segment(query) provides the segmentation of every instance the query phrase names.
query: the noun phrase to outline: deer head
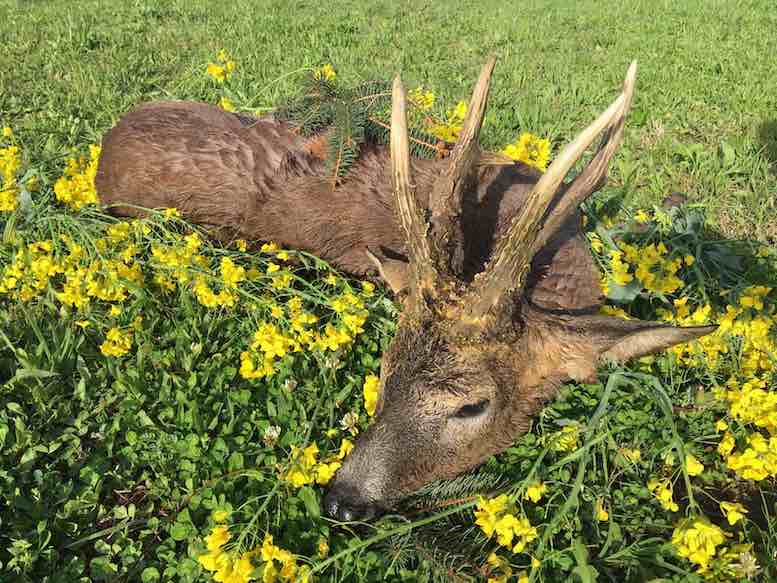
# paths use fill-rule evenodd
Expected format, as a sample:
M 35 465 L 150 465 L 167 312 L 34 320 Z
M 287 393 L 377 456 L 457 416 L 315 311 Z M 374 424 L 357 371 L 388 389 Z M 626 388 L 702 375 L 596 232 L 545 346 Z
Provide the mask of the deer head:
M 528 430 L 531 417 L 565 381 L 590 379 L 602 360 L 624 360 L 648 354 L 711 332 L 715 327 L 677 328 L 660 324 L 587 314 L 550 312 L 531 305 L 524 292 L 533 258 L 577 211 L 579 204 L 605 180 L 608 163 L 620 144 L 634 88 L 636 63 L 629 67 L 621 95 L 561 153 L 533 187 L 521 211 L 516 214 L 482 272 L 469 282 L 463 278 L 464 244 L 461 226 L 462 199 L 472 187 L 480 154 L 478 143 L 495 58 L 491 58 L 483 69 L 472 96 L 469 111 L 446 172 L 438 178 L 430 194 L 429 217 L 424 217 L 418 206 L 410 171 L 404 90 L 399 75 L 394 79 L 391 132 L 391 158 L 396 206 L 406 237 L 409 262 L 406 296 L 396 335 L 382 360 L 380 394 L 375 421 L 362 436 L 336 476 L 323 504 L 331 516 L 344 520 L 366 519 L 433 480 L 453 477 L 508 447 L 518 435 Z M 562 182 L 575 163 L 600 134 L 604 136 L 594 157 L 568 185 Z

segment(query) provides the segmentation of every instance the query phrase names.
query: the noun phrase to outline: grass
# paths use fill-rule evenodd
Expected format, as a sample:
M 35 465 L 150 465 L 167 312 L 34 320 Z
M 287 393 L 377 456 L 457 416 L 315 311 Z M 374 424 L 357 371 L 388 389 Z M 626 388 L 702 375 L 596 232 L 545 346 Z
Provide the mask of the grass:
M 66 234 L 85 249 L 79 266 L 118 256 L 134 241 L 143 284 L 119 277 L 125 300 L 91 300 L 88 309 L 77 310 L 60 299 L 65 273 L 52 276 L 32 302 L 0 293 L 0 578 L 16 581 L 209 581 L 199 561 L 218 512 L 228 513 L 233 545 L 254 549 L 267 532 L 323 580 L 478 581 L 507 571 L 485 560 L 494 549 L 515 574 L 529 573 L 534 581 L 697 581 L 696 568 L 667 543 L 684 516 L 705 516 L 730 534 L 731 561 L 743 559 L 734 543 L 750 544 L 761 570 L 750 581 L 777 578 L 774 474 L 756 481 L 730 469 L 731 455 L 720 455 L 716 420 L 727 419 L 740 454 L 751 436 L 774 429 L 763 401 L 737 412 L 738 398 L 721 394 L 724 381 L 772 383 L 773 330 L 760 337 L 751 322 L 774 322 L 774 292 L 762 293 L 762 306 L 747 307 L 753 285 L 777 286 L 774 254 L 739 239 L 773 243 L 777 238 L 777 62 L 765 57 L 777 52 L 777 11 L 771 2 L 630 2 L 614 7 L 595 2 L 465 3 L 212 3 L 0 2 L 5 67 L 0 68 L 0 125 L 12 126 L 24 153 L 24 166 L 41 176 L 31 214 L 0 215 L 0 277 L 31 241 L 52 239 L 51 257 L 60 262 L 73 252 L 59 237 Z M 589 209 L 589 235 L 603 244 L 596 256 L 606 273 L 613 271 L 608 252 L 622 240 L 642 247 L 665 241 L 669 258 L 696 257 L 680 269 L 681 287 L 663 295 L 635 282 L 610 286 L 611 301 L 637 317 L 688 319 L 709 303 L 708 321 L 722 320 L 727 306 L 737 307 L 742 330 L 722 337 L 728 352 L 716 357 L 715 345 L 602 371 L 599 384 L 570 386 L 537 417 L 534 429 L 472 476 L 432 486 L 395 514 L 371 525 L 339 525 L 319 516 L 320 485 L 291 486 L 283 477 L 297 463 L 291 447 L 320 446 L 319 461 L 334 459 L 343 439 L 352 437 L 340 420 L 350 412 L 361 430 L 370 422 L 361 396 L 364 378 L 378 372 L 380 354 L 392 336 L 397 309 L 380 291 L 365 294 L 358 283 L 338 276 L 334 286 L 323 281 L 331 270 L 313 257 L 293 252 L 289 285 L 274 287 L 270 276 L 252 277 L 238 285 L 234 307 L 206 308 L 200 293 L 184 282 L 165 295 L 153 278 L 161 274 L 175 281 L 175 267 L 163 265 L 151 247 L 183 249 L 190 225 L 158 214 L 123 239 L 108 236 L 114 220 L 89 207 L 77 213 L 55 202 L 51 188 L 73 151 L 84 152 L 125 112 L 144 100 L 178 98 L 217 102 L 222 92 L 203 71 L 220 48 L 228 49 L 239 65 L 227 91 L 238 106 L 265 111 L 295 91 L 301 70 L 331 61 L 345 82 L 403 73 L 408 85 L 424 84 L 446 105 L 465 98 L 487 53 L 500 55 L 483 141 L 499 148 L 524 130 L 549 137 L 558 148 L 613 98 L 630 59 L 639 61 L 637 94 L 624 146 L 616 158 L 609 185 Z M 362 299 L 365 330 L 333 350 L 307 350 L 278 359 L 278 372 L 269 379 L 246 380 L 238 370 L 257 328 L 271 320 L 288 333 L 292 313 L 277 320 L 270 309 L 296 298 L 323 323 L 343 324 L 331 300 L 350 292 Z M 475 493 L 505 491 L 538 531 L 525 552 L 512 554 L 474 527 Z M 222 260 L 265 274 L 276 254 L 202 244 L 203 263 L 177 266 L 220 290 Z M 666 511 L 647 487 L 651 478 L 670 479 L 678 511 Z M 130 351 L 107 357 L 101 347 L 114 326 L 132 336 Z M 728 525 L 717 501 L 741 502 L 750 512 L 738 525 Z M 680 210 L 660 210 L 661 200 L 675 192 L 685 193 L 691 204 Z M 537 479 L 549 487 L 540 503 L 528 502 L 522 494 Z M 706 467 L 700 476 L 689 476 L 684 454 L 694 454 Z M 634 220 L 633 209 L 656 206 L 647 224 Z M 716 580 L 737 580 L 737 573 L 717 565 Z M 684 298 L 693 309 L 685 317 L 674 301 Z M 564 449 L 564 427 L 579 439 Z M 114 269 L 101 263 L 95 274 Z
M 347 79 L 388 77 L 399 69 L 411 81 L 431 86 L 447 103 L 467 97 L 482 62 L 492 52 L 500 55 L 485 139 L 492 145 L 506 144 L 522 129 L 549 136 L 558 144 L 570 138 L 610 100 L 632 58 L 639 61 L 638 87 L 626 142 L 613 173 L 614 183 L 626 186 L 631 204 L 649 204 L 679 190 L 710 209 L 712 218 L 727 236 L 774 240 L 777 149 L 777 64 L 766 56 L 777 52 L 777 40 L 769 33 L 777 24 L 777 10 L 771 2 L 627 2 L 615 10 L 598 2 L 527 2 L 517 6 L 499 2 L 360 3 L 246 2 L 219 3 L 185 2 L 106 4 L 81 0 L 64 8 L 57 2 L 16 3 L 3 0 L 5 15 L 0 38 L 8 65 L 0 73 L 0 110 L 18 126 L 38 159 L 56 159 L 76 145 L 97 141 L 120 115 L 141 102 L 159 98 L 213 99 L 213 90 L 200 70 L 219 48 L 227 47 L 240 63 L 235 89 L 254 107 L 271 106 L 297 88 L 293 71 L 331 61 Z

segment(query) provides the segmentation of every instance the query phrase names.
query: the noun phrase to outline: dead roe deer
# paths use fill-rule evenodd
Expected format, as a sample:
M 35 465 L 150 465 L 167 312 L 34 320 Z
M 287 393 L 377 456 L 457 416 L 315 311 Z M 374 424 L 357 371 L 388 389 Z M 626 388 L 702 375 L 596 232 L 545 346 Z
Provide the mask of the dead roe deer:
M 99 195 L 119 215 L 135 215 L 142 211 L 120 203 L 152 208 L 176 207 L 187 219 L 211 227 L 215 233 L 276 242 L 312 252 L 345 271 L 360 275 L 378 272 L 404 304 L 396 334 L 382 361 L 380 395 L 375 419 L 338 472 L 324 501 L 326 512 L 341 520 L 366 519 L 432 480 L 453 477 L 508 447 L 518 435 L 528 430 L 531 418 L 565 381 L 593 379 L 602 360 L 621 361 L 653 353 L 711 332 L 714 326 L 679 328 L 654 323 L 596 315 L 602 302 L 598 273 L 580 229 L 579 205 L 605 183 L 608 164 L 620 144 L 634 88 L 636 64 L 629 68 L 621 95 L 559 155 L 543 175 L 521 164 L 487 165 L 478 144 L 495 58 L 489 59 L 479 76 L 461 134 L 449 158 L 438 160 L 409 158 L 405 92 L 398 76 L 393 86 L 390 146 L 366 145 L 344 179 L 333 188 L 321 137 L 304 138 L 290 125 L 272 117 L 252 118 L 200 103 L 166 102 L 147 104 L 126 115 L 104 138 L 96 185 Z M 593 158 L 572 181 L 562 181 L 599 134 L 605 134 Z

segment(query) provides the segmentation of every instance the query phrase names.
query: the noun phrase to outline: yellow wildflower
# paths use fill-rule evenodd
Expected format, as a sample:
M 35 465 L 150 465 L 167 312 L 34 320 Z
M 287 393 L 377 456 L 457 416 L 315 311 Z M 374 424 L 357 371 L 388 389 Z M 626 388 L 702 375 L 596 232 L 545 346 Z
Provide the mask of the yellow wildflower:
M 630 268 L 628 263 L 622 262 L 623 252 L 616 250 L 610 250 L 610 266 L 612 273 L 612 278 L 615 283 L 622 286 L 629 284 L 633 279 L 633 275 L 629 271 Z
M 704 470 L 704 466 L 691 454 L 687 453 L 685 458 L 686 466 L 687 471 L 690 476 L 696 476 L 701 474 Z
M 715 556 L 717 547 L 725 541 L 725 533 L 717 526 L 709 522 L 705 517 L 683 519 L 675 529 L 671 540 L 679 555 L 698 565 L 702 572 L 708 568 L 710 562 Z
M 322 66 L 315 69 L 314 72 L 314 79 L 323 79 L 327 81 L 333 81 L 336 77 L 336 72 L 331 64 L 327 63 Z
M 673 487 L 671 481 L 667 479 L 660 480 L 656 479 L 651 479 L 648 483 L 647 487 L 660 502 L 663 508 L 676 513 L 680 509 L 673 499 Z
M 331 479 L 342 464 L 338 460 L 333 462 L 318 464 L 315 468 L 315 480 L 318 485 L 326 485 Z
M 532 526 L 525 516 L 518 517 L 514 514 L 516 510 L 513 504 L 509 502 L 507 496 L 503 494 L 493 499 L 489 500 L 482 497 L 478 498 L 475 514 L 477 524 L 489 538 L 496 532 L 498 544 L 512 549 L 514 553 L 522 552 L 527 544 L 535 540 L 538 535 L 536 528 Z M 516 538 L 517 542 L 512 544 Z
M 90 149 L 90 158 L 82 157 L 77 160 L 73 158 L 67 159 L 67 166 L 62 177 L 58 179 L 54 186 L 55 197 L 59 200 L 77 211 L 87 204 L 95 204 L 99 202 L 94 183 L 101 150 L 99 146 L 93 145 Z
M 595 516 L 597 520 L 603 522 L 609 520 L 609 512 L 605 509 L 603 501 L 601 498 L 596 500 L 595 509 Z
M 634 218 L 636 222 L 641 223 L 646 223 L 650 220 L 650 216 L 647 212 L 642 209 L 640 209 L 634 214 Z
M 109 330 L 106 336 L 106 340 L 100 346 L 101 353 L 107 356 L 112 356 L 119 357 L 128 353 L 132 345 L 132 336 L 130 331 L 123 332 L 118 328 L 114 327 Z
M 553 438 L 552 447 L 554 451 L 565 452 L 570 452 L 576 450 L 578 446 L 580 434 L 580 427 L 576 422 L 563 427 L 560 431 L 554 434 Z
M 346 438 L 342 438 L 341 444 L 339 452 L 337 456 L 338 460 L 343 460 L 352 450 L 354 446 L 353 442 Z
M 522 162 L 527 165 L 538 169 L 544 171 L 547 167 L 550 156 L 550 141 L 527 132 L 523 132 L 515 142 L 506 146 L 502 151 L 503 154 L 515 160 Z
M 205 540 L 208 550 L 212 551 L 220 548 L 231 538 L 228 526 L 215 526 Z
M 232 102 L 228 97 L 222 95 L 219 102 L 219 106 L 224 110 L 228 112 L 234 112 L 235 110 L 234 104 Z
M 603 251 L 604 247 L 603 243 L 601 239 L 597 233 L 589 233 L 588 236 L 591 249 L 595 252 L 600 253 Z
M 365 405 L 365 409 L 370 417 L 374 416 L 379 394 L 379 389 L 380 379 L 376 376 L 371 374 L 366 376 L 363 385 L 363 392 Z
M 632 463 L 635 463 L 641 459 L 641 451 L 638 449 L 633 449 L 623 448 L 620 452 L 626 459 Z
M 319 539 L 317 547 L 318 555 L 323 558 L 327 556 L 329 552 L 329 547 L 327 539 L 322 536 Z
M 431 91 L 425 91 L 422 87 L 418 87 L 409 91 L 407 97 L 409 102 L 422 111 L 428 111 L 433 107 L 435 100 L 435 94 Z
M 524 499 L 528 499 L 535 503 L 539 502 L 540 500 L 547 490 L 547 486 L 543 483 L 538 481 L 533 483 L 528 486 L 523 496 Z
M 468 106 L 466 102 L 460 101 L 455 107 L 447 112 L 446 119 L 439 123 L 432 124 L 427 130 L 436 137 L 446 142 L 455 142 L 458 138 L 464 120 L 466 116 Z

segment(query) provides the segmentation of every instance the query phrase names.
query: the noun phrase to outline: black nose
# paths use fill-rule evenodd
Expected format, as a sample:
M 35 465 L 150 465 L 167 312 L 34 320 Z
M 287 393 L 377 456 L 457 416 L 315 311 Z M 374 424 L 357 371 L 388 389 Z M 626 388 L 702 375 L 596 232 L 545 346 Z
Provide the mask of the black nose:
M 323 502 L 324 511 L 332 518 L 340 521 L 347 522 L 358 520 L 365 521 L 370 519 L 376 515 L 376 507 L 359 499 L 358 495 L 354 488 L 344 485 L 334 485 L 326 495 Z

